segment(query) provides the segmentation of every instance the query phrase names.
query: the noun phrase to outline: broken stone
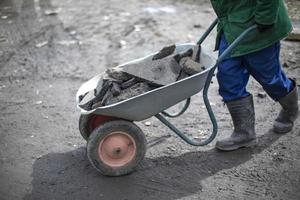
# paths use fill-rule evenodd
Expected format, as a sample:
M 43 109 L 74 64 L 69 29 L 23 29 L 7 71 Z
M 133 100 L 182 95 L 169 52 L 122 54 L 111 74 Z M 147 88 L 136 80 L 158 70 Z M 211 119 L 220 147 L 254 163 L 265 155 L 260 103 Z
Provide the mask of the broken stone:
M 103 81 L 110 81 L 115 82 L 120 84 L 124 82 L 123 81 L 118 79 L 116 79 L 112 77 L 105 73 L 105 75 L 104 73 L 102 77 Z
M 189 57 L 185 57 L 180 60 L 180 65 L 182 66 L 182 70 L 187 74 L 189 75 L 193 75 L 198 73 L 202 71 L 203 71 L 202 66 L 201 64 L 196 62 Z
M 120 95 L 116 97 L 112 97 L 109 99 L 108 100 L 106 105 L 114 104 L 115 103 L 131 98 L 144 93 L 150 91 L 151 89 L 147 83 L 141 82 L 140 82 L 122 91 Z
M 113 95 L 111 91 L 107 91 L 103 98 L 101 102 L 101 105 L 106 105 L 108 101 Z
M 80 97 L 81 100 L 79 104 L 80 107 L 86 110 L 90 110 L 91 107 L 93 103 L 92 102 L 95 97 L 95 93 L 93 89 L 92 91 L 91 91 L 87 93 L 83 96 Z
M 121 48 L 126 48 L 127 42 L 124 40 L 120 40 L 118 45 L 120 49 Z
M 180 73 L 179 77 L 178 75 L 177 81 L 188 77 L 190 76 L 182 70 Z
M 127 74 L 123 72 L 121 67 L 114 67 L 116 68 L 111 68 L 106 70 L 106 72 L 109 76 L 110 77 L 116 79 L 116 80 L 127 81 L 131 78 L 133 78 Z
M 178 63 L 174 58 L 169 56 L 169 57 L 164 58 L 159 60 L 154 60 L 150 59 L 139 62 L 134 63 L 123 66 L 123 71 L 135 77 L 139 77 L 139 78 L 157 86 L 161 86 L 165 85 L 170 84 L 176 81 L 179 74 L 181 70 L 181 66 Z
M 190 49 L 184 52 L 185 53 L 178 54 L 174 56 L 175 60 L 179 63 L 181 59 L 187 57 L 191 57 L 193 54 L 193 49 Z
M 57 9 L 49 9 L 45 10 L 44 14 L 47 16 L 56 15 L 59 13 L 60 9 L 59 8 Z
M 152 60 L 156 60 L 161 59 L 173 54 L 176 48 L 176 45 L 170 45 L 172 46 L 165 47 L 156 54 L 153 56 Z
M 110 91 L 113 85 L 113 82 L 110 80 L 105 80 L 107 81 L 103 81 L 103 84 L 101 90 L 97 93 L 96 89 L 89 92 L 83 97 L 80 97 L 81 100 L 79 104 L 80 107 L 86 110 L 90 110 L 96 107 L 95 106 L 94 104 L 97 104 L 97 106 L 102 105 L 106 105 L 105 104 L 108 98 L 110 97 L 108 93 L 112 94 L 111 93 Z M 100 104 L 98 103 L 101 102 Z M 104 101 L 104 104 L 103 103 Z
M 120 95 L 121 91 L 121 89 L 120 85 L 114 82 L 113 83 L 111 90 L 113 96 L 117 96 Z
M 134 85 L 138 82 L 138 79 L 137 78 L 133 78 L 121 84 L 121 89 L 126 89 Z
M 48 44 L 48 41 L 44 41 L 35 45 L 37 48 L 40 48 Z
M 151 126 L 151 122 L 148 121 L 146 122 L 145 123 L 146 126 Z
M 102 89 L 103 84 L 104 80 L 104 76 L 102 76 L 98 81 L 97 85 L 95 89 L 95 95 L 97 96 L 99 94 Z
M 103 84 L 102 87 L 100 91 L 96 96 L 94 100 L 94 103 L 102 100 L 107 92 L 111 89 L 112 85 L 113 82 L 110 80 L 106 80 L 102 82 L 104 83 Z

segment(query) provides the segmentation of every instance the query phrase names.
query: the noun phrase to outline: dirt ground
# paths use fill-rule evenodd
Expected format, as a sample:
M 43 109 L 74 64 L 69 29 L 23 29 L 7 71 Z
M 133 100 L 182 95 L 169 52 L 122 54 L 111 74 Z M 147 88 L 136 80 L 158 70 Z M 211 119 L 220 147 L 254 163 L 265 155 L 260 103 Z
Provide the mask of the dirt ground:
M 256 95 L 264 91 L 257 82 L 251 80 L 248 88 L 254 95 L 259 142 L 255 147 L 228 153 L 219 152 L 214 149 L 214 143 L 202 148 L 191 147 L 173 134 L 153 118 L 146 120 L 152 124 L 146 127 L 144 122 L 137 123 L 144 131 L 149 142 L 164 136 L 166 140 L 148 149 L 145 159 L 135 173 L 127 176 L 112 178 L 105 177 L 97 173 L 87 161 L 85 143 L 78 132 L 78 120 L 80 113 L 75 104 L 75 93 L 81 84 L 107 68 L 148 54 L 166 45 L 174 43 L 195 42 L 215 17 L 209 2 L 204 0 L 117 0 L 105 1 L 91 0 L 87 1 L 69 0 L 0 0 L 0 6 L 0 196 L 0 200 L 31 199 L 55 200 L 66 199 L 78 200 L 87 199 L 105 199 L 120 200 L 143 199 L 284 199 L 294 200 L 300 199 L 300 131 L 298 119 L 294 130 L 286 135 L 278 135 L 272 132 L 272 123 L 281 107 L 268 97 L 261 98 Z M 192 106 L 183 116 L 172 121 L 183 131 L 194 136 L 211 132 L 211 125 L 201 98 L 200 94 L 192 98 Z M 210 89 L 209 96 L 219 123 L 219 139 L 231 133 L 232 126 L 229 115 L 218 94 L 218 82 L 214 79 Z M 289 76 L 300 79 L 300 43 L 283 41 L 282 46 L 282 61 Z M 214 43 L 214 32 L 204 46 L 212 51 Z

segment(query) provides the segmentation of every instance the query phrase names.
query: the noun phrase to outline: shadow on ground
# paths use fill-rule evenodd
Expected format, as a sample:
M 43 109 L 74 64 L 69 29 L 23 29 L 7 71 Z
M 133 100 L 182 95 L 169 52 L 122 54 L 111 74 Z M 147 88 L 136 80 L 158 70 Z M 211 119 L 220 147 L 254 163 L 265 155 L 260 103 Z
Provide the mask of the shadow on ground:
M 25 196 L 24 200 L 35 199 L 57 199 L 55 200 L 64 199 L 123 199 L 121 200 L 130 199 L 175 199 L 191 195 L 202 190 L 200 181 L 215 174 L 221 170 L 232 168 L 242 164 L 251 159 L 253 155 L 258 154 L 277 140 L 281 136 L 275 135 L 270 131 L 258 139 L 259 143 L 255 148 L 249 149 L 242 149 L 228 153 L 224 153 L 214 150 L 203 152 L 195 152 L 187 153 L 177 157 L 160 157 L 153 159 L 146 159 L 135 173 L 127 176 L 113 178 L 101 176 L 92 168 L 87 159 L 85 153 L 85 148 L 80 148 L 71 152 L 61 153 L 54 153 L 43 156 L 34 163 L 33 170 L 32 193 Z

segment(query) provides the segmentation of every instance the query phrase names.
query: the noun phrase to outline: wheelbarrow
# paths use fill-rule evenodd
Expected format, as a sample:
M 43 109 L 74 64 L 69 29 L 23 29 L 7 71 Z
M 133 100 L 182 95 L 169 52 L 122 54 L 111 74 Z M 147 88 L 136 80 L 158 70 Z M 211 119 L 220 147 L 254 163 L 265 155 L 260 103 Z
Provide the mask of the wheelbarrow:
M 102 74 L 96 76 L 82 85 L 79 89 L 76 95 L 77 106 L 81 111 L 81 115 L 79 121 L 79 127 L 81 135 L 87 142 L 87 155 L 90 162 L 94 168 L 104 175 L 111 176 L 119 176 L 132 173 L 144 157 L 146 151 L 147 145 L 144 133 L 134 122 L 141 121 L 154 116 L 187 143 L 194 146 L 204 146 L 212 142 L 216 137 L 218 130 L 218 126 L 208 98 L 208 91 L 215 69 L 248 34 L 256 29 L 255 25 L 245 30 L 216 60 L 203 46 L 199 56 L 201 64 L 206 68 L 206 70 L 173 83 L 111 105 L 99 107 L 89 111 L 79 108 L 80 96 L 96 88 L 99 80 Z M 173 118 L 181 116 L 189 107 L 191 97 L 203 90 L 203 99 L 213 127 L 211 133 L 207 139 L 200 141 L 191 138 L 176 128 L 167 118 Z M 181 53 L 186 51 L 196 45 L 201 45 L 217 24 L 218 19 L 216 19 L 195 45 L 191 43 L 176 45 L 176 53 Z M 177 113 L 167 113 L 167 109 L 185 100 L 185 106 Z M 156 54 L 154 53 L 146 57 L 129 62 L 129 64 L 148 58 Z

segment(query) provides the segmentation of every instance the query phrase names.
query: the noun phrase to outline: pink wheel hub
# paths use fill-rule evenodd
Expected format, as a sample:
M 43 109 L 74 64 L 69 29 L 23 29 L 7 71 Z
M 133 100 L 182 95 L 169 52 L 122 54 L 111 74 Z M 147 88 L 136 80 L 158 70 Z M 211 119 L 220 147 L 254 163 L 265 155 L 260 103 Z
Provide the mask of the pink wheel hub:
M 134 139 L 128 134 L 124 132 L 113 132 L 108 135 L 103 139 L 102 140 L 99 145 L 98 152 L 99 158 L 107 165 L 111 167 L 121 167 L 127 164 L 131 161 L 132 161 L 135 156 L 136 152 L 136 145 Z

